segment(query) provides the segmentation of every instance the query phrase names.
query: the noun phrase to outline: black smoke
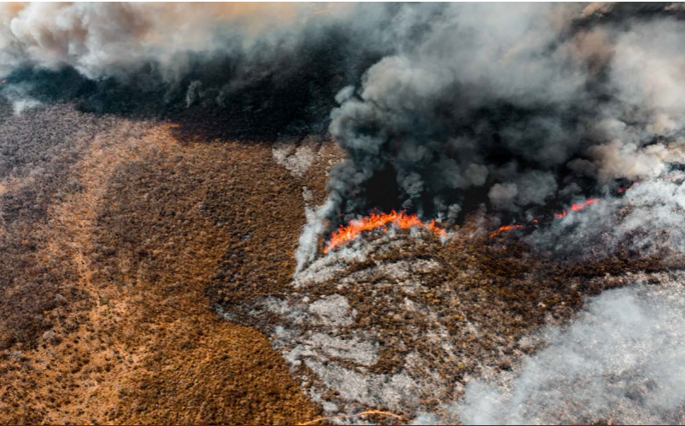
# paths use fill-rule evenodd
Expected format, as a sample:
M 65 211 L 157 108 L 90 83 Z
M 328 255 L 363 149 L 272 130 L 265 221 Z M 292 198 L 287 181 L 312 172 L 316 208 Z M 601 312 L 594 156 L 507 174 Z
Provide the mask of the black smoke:
M 302 237 L 301 264 L 316 254 L 314 240 L 344 222 L 375 209 L 402 209 L 452 225 L 483 206 L 505 220 L 524 219 L 597 194 L 610 194 L 629 183 L 664 175 L 682 162 L 685 100 L 682 9 L 678 4 L 514 4 L 262 5 L 149 5 L 144 4 L 98 4 L 6 6 L 0 15 L 0 42 L 6 83 L 0 90 L 18 112 L 44 103 L 75 102 L 82 111 L 175 121 L 186 137 L 211 141 L 219 138 L 270 142 L 282 135 L 329 132 L 348 157 L 331 171 L 328 202 L 318 210 L 308 212 L 309 224 Z
M 667 46 L 685 33 L 672 6 L 605 6 L 591 12 L 578 5 L 461 5 L 447 8 L 427 29 L 422 39 L 379 61 L 368 70 L 359 86 L 347 88 L 339 94 L 340 106 L 332 112 L 331 134 L 349 154 L 349 159 L 334 169 L 331 186 L 332 196 L 338 199 L 335 213 L 345 220 L 376 207 L 400 207 L 427 216 L 454 219 L 452 213 L 484 200 L 478 194 L 488 193 L 488 205 L 499 211 L 521 213 L 598 192 L 598 187 L 616 187 L 621 179 L 633 180 L 656 175 L 670 158 L 668 142 L 675 141 L 682 130 L 676 119 L 683 113 L 682 105 L 638 87 L 659 84 L 662 76 L 645 74 L 642 61 L 657 61 L 662 56 L 673 65 L 683 57 Z M 659 86 L 658 90 L 682 90 L 678 80 L 673 88 Z M 640 36 L 649 34 L 650 42 L 640 41 Z M 388 181 L 395 187 L 388 191 Z
M 317 211 L 309 213 L 310 225 L 303 233 L 299 258 L 301 266 L 315 256 L 314 236 L 373 209 L 401 208 L 427 218 L 438 218 L 448 225 L 461 221 L 472 210 L 486 207 L 505 220 L 530 219 L 555 208 L 598 195 L 609 196 L 628 183 L 662 176 L 682 164 L 685 109 L 682 67 L 685 56 L 675 47 L 685 41 L 680 5 L 547 4 L 481 5 L 446 5 L 434 14 L 415 14 L 410 18 L 422 23 L 420 37 L 408 37 L 396 50 L 369 67 L 359 83 L 342 89 L 336 97 L 339 105 L 331 114 L 330 133 L 349 156 L 331 171 L 328 202 Z

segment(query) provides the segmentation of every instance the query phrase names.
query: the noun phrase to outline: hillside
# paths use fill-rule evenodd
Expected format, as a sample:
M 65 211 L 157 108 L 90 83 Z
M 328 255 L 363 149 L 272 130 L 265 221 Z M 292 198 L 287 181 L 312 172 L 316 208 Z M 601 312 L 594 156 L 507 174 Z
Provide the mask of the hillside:
M 334 253 L 310 265 L 294 282 L 295 251 L 306 208 L 323 202 L 327 170 L 342 156 L 330 140 L 309 136 L 268 141 L 194 140 L 185 136 L 174 123 L 81 113 L 71 104 L 58 104 L 13 115 L 6 108 L 2 125 L 2 210 L 3 279 L 0 329 L 3 379 L 0 389 L 2 423 L 301 423 L 323 416 L 373 408 L 388 410 L 406 420 L 425 410 L 438 410 L 441 402 L 458 398 L 469 379 L 509 370 L 536 347 L 527 340 L 536 327 L 569 319 L 587 296 L 599 294 L 602 289 L 631 284 L 630 271 L 661 269 L 657 260 L 602 259 L 598 262 L 562 265 L 535 257 L 513 239 L 504 244 L 487 239 L 490 224 L 477 217 L 454 230 L 446 244 L 429 235 L 386 234 L 361 244 L 361 254 Z M 340 303 L 355 316 L 333 317 Z M 346 340 L 361 352 L 341 355 Z M 302 311 L 305 316 L 296 322 L 280 315 Z M 347 383 L 365 382 L 351 393 Z M 397 421 L 394 417 L 378 415 L 376 421 Z M 323 321 L 310 316 L 317 305 Z M 389 376 L 398 384 L 383 387 Z

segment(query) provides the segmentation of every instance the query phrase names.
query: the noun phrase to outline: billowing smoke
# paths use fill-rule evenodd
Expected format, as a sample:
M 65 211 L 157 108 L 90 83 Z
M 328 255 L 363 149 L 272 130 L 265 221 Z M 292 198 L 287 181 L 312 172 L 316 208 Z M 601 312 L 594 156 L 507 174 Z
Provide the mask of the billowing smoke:
M 270 5 L 231 3 L 204 4 L 199 6 L 187 3 L 167 4 L 123 3 L 103 4 L 87 3 L 65 4 L 30 3 L 25 5 L 5 4 L 0 12 L 0 39 L 2 72 L 6 74 L 16 68 L 29 65 L 50 69 L 71 66 L 90 79 L 114 76 L 129 78 L 143 67 L 150 65 L 158 67 L 163 78 L 169 80 L 178 79 L 191 72 L 188 54 L 216 55 L 256 41 L 255 34 L 262 33 L 269 29 L 274 32 L 301 22 L 322 9 L 311 5 L 274 4 Z
M 678 8 L 670 6 L 620 5 L 521 5 L 459 5 L 446 6 L 420 26 L 422 31 L 368 69 L 358 86 L 344 88 L 337 97 L 339 105 L 331 114 L 330 132 L 349 157 L 331 172 L 330 203 L 325 214 L 335 224 L 374 209 L 401 208 L 451 223 L 484 204 L 507 217 L 536 215 L 558 206 L 601 193 L 609 194 L 630 182 L 660 177 L 683 163 L 683 120 L 685 112 L 684 54 L 678 48 L 685 40 L 685 31 Z M 642 190 L 641 202 L 650 196 Z M 615 206 L 627 200 L 614 200 Z M 638 226 L 634 219 L 629 227 Z
M 299 259 L 302 265 L 316 256 L 316 239 L 341 223 L 372 210 L 402 209 L 452 225 L 483 204 L 505 217 L 530 216 L 582 197 L 613 190 L 629 181 L 655 178 L 668 172 L 683 161 L 683 116 L 685 112 L 685 56 L 679 47 L 685 40 L 680 7 L 659 5 L 565 4 L 470 5 L 466 4 L 312 5 L 190 4 L 45 4 L 5 5 L 0 12 L 0 62 L 14 89 L 2 88 L 3 96 L 15 104 L 15 111 L 65 98 L 77 98 L 85 110 L 104 112 L 150 112 L 183 115 L 185 110 L 209 110 L 224 136 L 270 139 L 287 133 L 329 132 L 348 156 L 331 171 L 327 206 L 309 214 L 310 226 L 304 231 Z
M 634 287 L 606 292 L 588 304 L 587 310 L 567 329 L 551 328 L 545 331 L 547 348 L 525 361 L 518 376 L 501 387 L 478 380 L 469 384 L 461 401 L 449 409 L 466 424 L 681 424 L 685 419 L 685 368 L 681 361 L 685 353 L 683 334 L 685 323 L 682 274 L 675 280 L 658 286 Z
M 578 5 L 455 5 L 444 8 L 438 19 L 427 22 L 423 34 L 394 54 L 384 58 L 370 68 L 357 89 L 346 88 L 339 96 L 340 106 L 332 112 L 331 134 L 351 156 L 333 171 L 331 190 L 341 200 L 338 214 L 357 214 L 374 207 L 401 207 L 432 216 L 446 215 L 449 205 L 487 201 L 496 209 L 514 212 L 561 199 L 559 191 L 578 181 L 586 191 L 597 191 L 597 185 L 612 185 L 618 179 L 636 180 L 660 175 L 669 169 L 669 164 L 682 161 L 682 119 L 684 111 L 682 78 L 684 55 L 677 50 L 685 35 L 682 24 L 673 16 L 664 15 L 647 19 L 604 20 Z M 387 191 L 378 181 L 395 180 L 395 191 Z M 470 188 L 489 195 L 487 200 L 469 195 Z M 608 14 L 612 7 L 596 9 Z

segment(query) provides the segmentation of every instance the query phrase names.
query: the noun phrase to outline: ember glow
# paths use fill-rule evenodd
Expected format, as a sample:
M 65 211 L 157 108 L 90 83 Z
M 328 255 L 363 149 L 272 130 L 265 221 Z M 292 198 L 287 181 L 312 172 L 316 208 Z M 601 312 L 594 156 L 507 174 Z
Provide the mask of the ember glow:
M 446 231 L 437 226 L 434 220 L 427 223 L 422 222 L 417 215 L 409 215 L 401 211 L 399 212 L 393 211 L 389 214 L 381 213 L 373 213 L 368 216 L 358 220 L 352 220 L 347 226 L 341 225 L 337 231 L 333 233 L 324 251 L 325 254 L 334 249 L 338 246 L 354 239 L 363 232 L 370 231 L 392 225 L 404 230 L 416 227 L 423 228 L 431 231 L 437 236 L 446 235 Z

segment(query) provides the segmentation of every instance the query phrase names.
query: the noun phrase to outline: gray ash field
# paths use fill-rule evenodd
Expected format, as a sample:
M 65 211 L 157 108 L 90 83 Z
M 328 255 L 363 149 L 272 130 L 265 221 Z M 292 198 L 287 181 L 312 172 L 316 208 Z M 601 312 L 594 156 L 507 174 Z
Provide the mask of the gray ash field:
M 683 8 L 677 4 L 262 4 L 35 4 L 0 6 L 0 424 L 521 424 L 685 423 L 685 288 L 685 72 Z

